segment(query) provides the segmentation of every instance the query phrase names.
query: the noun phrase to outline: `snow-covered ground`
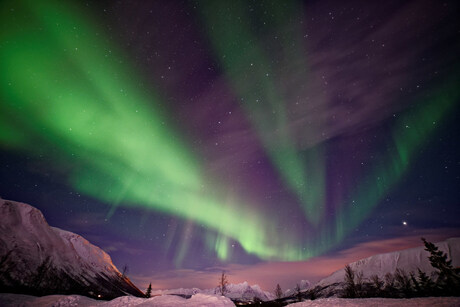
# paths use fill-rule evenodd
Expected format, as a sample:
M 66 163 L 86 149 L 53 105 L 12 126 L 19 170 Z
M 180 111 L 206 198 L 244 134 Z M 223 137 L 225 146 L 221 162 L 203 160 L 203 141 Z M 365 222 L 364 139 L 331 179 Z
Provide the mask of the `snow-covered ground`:
M 101 307 L 145 307 L 149 306 L 154 307 L 173 307 L 177 306 L 194 307 L 218 307 L 235 306 L 230 299 L 223 296 L 200 294 L 193 295 L 189 300 L 178 296 L 168 295 L 157 296 L 152 298 L 147 299 L 128 296 L 120 297 L 110 301 L 100 301 L 77 295 L 72 295 L 68 296 L 62 295 L 53 295 L 41 297 L 36 297 L 27 295 L 13 294 L 8 294 L 0 293 L 0 306 L 5 307 L 46 307 L 50 306 L 57 307 L 71 307 L 75 306 L 90 307 L 94 306 Z
M 460 297 L 430 297 L 426 298 L 399 299 L 381 298 L 373 298 L 353 299 L 331 298 L 320 299 L 291 304 L 287 306 L 304 307 L 362 307 L 367 307 L 371 306 L 376 307 L 402 307 L 400 306 L 409 307 L 451 307 L 460 306 Z
M 37 297 L 17 294 L 6 294 L 0 293 L 0 305 L 3 307 L 46 307 L 50 306 L 57 307 L 65 307 L 76 306 L 89 307 L 93 306 L 102 307 L 174 307 L 178 306 L 195 307 L 206 307 L 235 306 L 231 300 L 225 297 L 213 295 L 199 294 L 194 295 L 189 299 L 171 295 L 163 295 L 147 299 L 128 296 L 120 297 L 110 301 L 99 301 L 82 296 L 76 295 L 65 296 L 63 295 L 53 295 L 41 297 Z M 332 298 L 320 299 L 312 301 L 308 301 L 287 305 L 298 307 L 360 307 L 377 306 L 394 307 L 451 307 L 460 306 L 460 297 L 430 297 L 426 298 L 399 299 L 377 298 L 353 299 Z

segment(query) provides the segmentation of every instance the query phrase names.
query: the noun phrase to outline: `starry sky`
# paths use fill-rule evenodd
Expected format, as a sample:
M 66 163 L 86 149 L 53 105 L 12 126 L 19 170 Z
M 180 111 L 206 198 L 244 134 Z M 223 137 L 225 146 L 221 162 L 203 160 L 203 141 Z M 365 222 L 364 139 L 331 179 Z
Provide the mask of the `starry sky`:
M 215 286 L 220 270 L 228 271 L 230 283 L 249 281 L 271 291 L 279 282 L 284 290 L 304 278 L 315 282 L 352 261 L 375 254 L 420 245 L 420 236 L 434 241 L 460 235 L 460 164 L 458 126 L 460 94 L 460 42 L 459 3 L 452 1 L 43 1 L 2 1 L 0 8 L 0 197 L 25 202 L 40 208 L 50 225 L 77 232 L 109 253 L 117 267 L 129 266 L 128 276 L 143 289 L 150 281 L 155 289 Z

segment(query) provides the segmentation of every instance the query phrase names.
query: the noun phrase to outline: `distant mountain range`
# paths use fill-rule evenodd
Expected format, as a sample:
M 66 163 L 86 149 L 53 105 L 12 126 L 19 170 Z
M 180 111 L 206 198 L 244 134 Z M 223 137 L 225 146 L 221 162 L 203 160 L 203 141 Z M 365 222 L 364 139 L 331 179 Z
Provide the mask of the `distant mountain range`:
M 257 299 L 264 301 L 269 301 L 275 298 L 273 293 L 262 290 L 258 285 L 250 285 L 246 282 L 236 284 L 231 284 L 227 285 L 227 292 L 225 296 L 233 300 L 248 301 L 252 300 Z M 204 290 L 196 288 L 177 288 L 179 289 L 159 290 L 153 291 L 151 295 L 174 295 L 189 296 L 194 295 L 199 293 L 209 295 L 218 294 L 219 292 L 217 288 L 207 289 Z
M 39 210 L 27 204 L 0 199 L 0 292 L 23 293 L 35 295 L 60 294 L 78 294 L 96 298 L 110 299 L 128 294 L 136 296 L 143 296 L 142 292 L 126 277 L 122 275 L 112 262 L 110 256 L 102 250 L 77 234 L 49 226 L 42 214 Z

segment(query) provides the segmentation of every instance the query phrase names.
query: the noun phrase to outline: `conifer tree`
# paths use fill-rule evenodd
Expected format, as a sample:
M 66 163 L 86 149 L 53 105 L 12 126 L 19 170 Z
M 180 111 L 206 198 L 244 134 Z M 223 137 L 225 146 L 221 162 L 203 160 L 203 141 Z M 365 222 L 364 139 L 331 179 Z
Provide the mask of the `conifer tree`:
M 373 295 L 378 297 L 382 295 L 382 290 L 384 283 L 379 277 L 379 276 L 375 274 L 370 277 L 372 285 L 374 291 Z
M 302 300 L 302 296 L 301 289 L 299 284 L 297 284 L 295 288 L 295 294 L 297 298 L 297 299 L 300 303 Z
M 410 278 L 403 269 L 397 268 L 394 275 L 395 280 L 397 287 L 402 293 L 404 297 L 412 297 L 413 295 L 413 289 L 411 284 L 411 280 Z
M 281 288 L 279 284 L 277 284 L 275 291 L 275 295 L 277 299 L 281 299 L 283 295 L 283 293 Z
M 356 285 L 354 280 L 355 278 L 355 273 L 350 266 L 351 265 L 346 265 L 345 268 L 345 280 L 344 297 L 349 298 L 355 298 L 357 293 Z
M 228 292 L 227 286 L 229 283 L 228 284 L 228 279 L 226 274 L 223 270 L 219 279 L 219 282 L 217 290 L 219 291 L 217 292 L 223 296 Z
M 146 291 L 145 297 L 146 296 L 148 298 L 152 297 L 151 296 L 151 294 L 152 288 L 151 283 L 150 283 Z
M 409 275 L 410 275 L 410 279 L 412 283 L 414 286 L 414 288 L 416 296 L 421 296 L 423 291 L 420 284 L 419 280 L 416 278 L 414 273 L 412 272 L 410 272 Z
M 432 243 L 425 240 L 425 238 L 421 238 L 425 246 L 425 250 L 430 253 L 429 259 L 432 266 L 439 271 L 439 275 L 436 282 L 441 291 L 445 295 L 454 295 L 460 291 L 460 276 L 455 270 L 452 265 L 452 260 L 447 260 L 447 254 L 439 250 L 437 246 Z
M 418 279 L 420 290 L 422 296 L 430 296 L 434 294 L 435 286 L 434 282 L 431 280 L 427 274 L 419 269 L 418 270 Z

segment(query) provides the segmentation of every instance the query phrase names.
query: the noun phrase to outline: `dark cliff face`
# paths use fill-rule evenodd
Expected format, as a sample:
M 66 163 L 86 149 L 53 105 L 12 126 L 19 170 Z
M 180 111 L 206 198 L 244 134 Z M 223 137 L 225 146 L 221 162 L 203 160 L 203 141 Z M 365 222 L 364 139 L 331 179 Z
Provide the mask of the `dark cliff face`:
M 127 278 L 123 276 L 113 264 L 108 254 L 78 235 L 49 226 L 39 210 L 29 205 L 0 199 L 0 292 L 22 293 L 36 295 L 63 294 L 78 294 L 98 298 L 109 299 L 128 294 L 141 297 L 143 293 Z

